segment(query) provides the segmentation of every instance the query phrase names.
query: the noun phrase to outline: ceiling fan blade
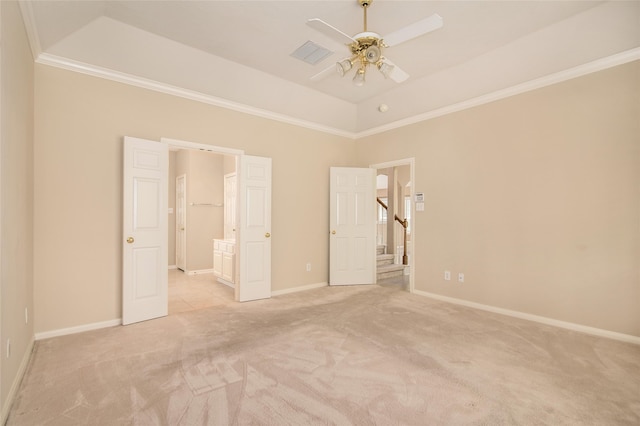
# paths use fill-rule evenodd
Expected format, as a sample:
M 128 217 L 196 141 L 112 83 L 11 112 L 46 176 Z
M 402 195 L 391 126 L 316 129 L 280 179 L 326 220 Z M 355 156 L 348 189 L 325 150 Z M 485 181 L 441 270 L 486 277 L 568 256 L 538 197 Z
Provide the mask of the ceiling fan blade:
M 311 82 L 312 81 L 318 81 L 322 80 L 332 74 L 337 74 L 336 67 L 335 63 L 329 67 L 310 77 Z
M 382 61 L 393 68 L 388 72 L 388 78 L 389 78 L 398 83 L 404 82 L 406 80 L 411 76 L 391 61 L 385 57 Z
M 350 44 L 356 42 L 355 39 L 320 19 L 317 18 L 307 19 L 307 25 L 316 30 L 341 43 L 346 44 Z
M 443 26 L 443 19 L 437 13 L 429 17 L 411 24 L 384 37 L 383 38 L 384 44 L 391 47 L 438 29 Z
M 392 71 L 390 74 L 390 78 L 396 82 L 399 83 L 403 82 L 408 79 L 410 75 L 398 67 L 396 66 Z

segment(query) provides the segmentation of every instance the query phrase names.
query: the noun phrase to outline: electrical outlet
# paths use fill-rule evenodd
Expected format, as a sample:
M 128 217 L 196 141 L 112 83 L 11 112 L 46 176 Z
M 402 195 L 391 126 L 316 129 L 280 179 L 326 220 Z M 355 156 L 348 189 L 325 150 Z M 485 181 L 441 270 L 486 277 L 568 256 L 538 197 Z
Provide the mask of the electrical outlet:
M 458 276 L 458 282 L 463 283 L 464 281 L 464 273 L 459 273 Z
M 306 271 L 309 272 L 311 271 L 311 263 L 307 263 L 306 266 Z
M 449 271 L 444 271 L 444 279 L 448 281 L 451 280 L 451 272 Z

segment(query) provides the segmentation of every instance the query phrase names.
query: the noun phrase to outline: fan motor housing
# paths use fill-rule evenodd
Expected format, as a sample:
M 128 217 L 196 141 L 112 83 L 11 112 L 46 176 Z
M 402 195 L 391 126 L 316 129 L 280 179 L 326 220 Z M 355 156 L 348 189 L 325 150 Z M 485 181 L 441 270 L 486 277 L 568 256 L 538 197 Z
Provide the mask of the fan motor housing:
M 363 32 L 355 36 L 356 43 L 351 44 L 350 48 L 353 54 L 370 63 L 374 63 L 381 57 L 384 44 L 379 34 L 371 32 Z

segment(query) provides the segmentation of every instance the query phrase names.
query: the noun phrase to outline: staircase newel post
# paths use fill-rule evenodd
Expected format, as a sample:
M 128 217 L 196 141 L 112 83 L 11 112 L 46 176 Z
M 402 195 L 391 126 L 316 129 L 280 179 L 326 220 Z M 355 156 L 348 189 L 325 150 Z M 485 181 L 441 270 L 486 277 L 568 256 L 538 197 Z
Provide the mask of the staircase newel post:
M 403 261 L 403 265 L 408 265 L 407 246 L 407 230 L 408 222 L 406 218 L 405 217 L 403 224 L 403 232 L 404 236 L 403 243 L 403 258 L 402 256 Z

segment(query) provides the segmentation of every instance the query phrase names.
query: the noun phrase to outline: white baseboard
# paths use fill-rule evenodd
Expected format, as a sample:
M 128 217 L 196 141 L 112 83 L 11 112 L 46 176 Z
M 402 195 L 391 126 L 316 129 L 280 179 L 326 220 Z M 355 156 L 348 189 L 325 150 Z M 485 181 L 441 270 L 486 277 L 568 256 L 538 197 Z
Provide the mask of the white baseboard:
M 570 330 L 630 343 L 640 345 L 640 337 L 611 331 L 558 320 L 531 314 L 515 311 L 478 303 L 422 291 L 420 290 L 414 290 L 414 294 L 423 296 L 442 301 L 460 305 L 517 318 L 553 326 Z
M 73 334 L 109 327 L 118 326 L 122 324 L 122 319 L 118 318 L 120 319 L 116 319 L 100 322 L 87 324 L 78 326 L 55 330 L 48 331 L 35 334 L 35 340 L 41 340 L 49 338 Z
M 309 285 L 280 290 L 270 292 L 272 296 L 276 296 L 288 294 L 297 292 L 310 290 L 327 286 L 329 284 L 326 282 L 320 282 L 322 283 L 307 284 Z
M 217 282 L 218 282 L 232 288 L 236 288 L 235 287 L 234 283 L 231 282 L 219 277 L 217 277 Z
M 22 380 L 30 361 L 35 340 L 31 338 L 26 350 L 21 361 L 16 375 L 2 407 L 1 418 L 0 424 L 4 425 L 7 420 L 11 408 Z
M 204 269 L 202 270 L 192 270 L 186 271 L 186 274 L 189 275 L 209 274 L 211 274 L 215 271 L 212 269 Z
M 73 334 L 104 328 L 122 325 L 122 318 L 117 319 L 66 328 L 37 333 L 35 335 L 35 340 L 41 340 L 61 336 Z M 328 285 L 325 281 L 322 283 L 317 283 L 299 287 L 272 292 L 272 296 L 276 296 L 301 291 L 310 290 L 316 288 L 324 287 Z M 201 270 L 199 271 L 190 271 L 189 274 L 191 275 L 209 273 L 213 273 L 213 270 Z
M 174 270 L 177 269 L 177 265 L 168 265 L 168 269 L 170 270 Z

